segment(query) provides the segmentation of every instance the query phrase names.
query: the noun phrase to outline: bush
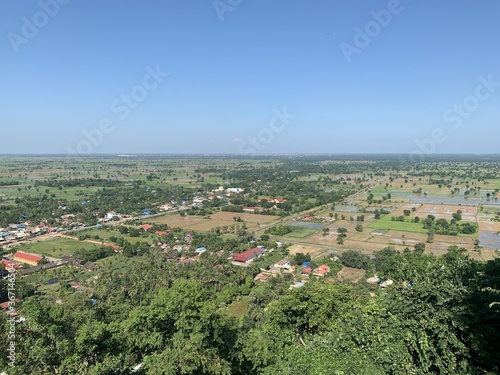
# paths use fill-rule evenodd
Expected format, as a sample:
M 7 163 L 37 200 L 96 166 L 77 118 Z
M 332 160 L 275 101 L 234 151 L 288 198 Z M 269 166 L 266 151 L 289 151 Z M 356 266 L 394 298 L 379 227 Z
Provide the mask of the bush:
M 367 269 L 369 265 L 369 257 L 356 250 L 349 250 L 345 252 L 340 256 L 341 263 L 348 267 L 360 269 Z
M 271 234 L 274 235 L 282 236 L 292 232 L 292 228 L 288 227 L 290 226 L 282 225 L 277 225 L 273 227 L 266 230 L 265 233 Z

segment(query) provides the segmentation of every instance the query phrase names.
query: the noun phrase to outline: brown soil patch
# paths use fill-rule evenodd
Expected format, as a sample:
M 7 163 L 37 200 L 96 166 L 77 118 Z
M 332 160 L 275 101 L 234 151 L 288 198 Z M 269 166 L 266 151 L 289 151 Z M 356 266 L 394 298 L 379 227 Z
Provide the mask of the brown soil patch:
M 400 246 L 389 243 L 386 239 L 384 242 L 380 241 L 381 242 L 369 242 L 359 241 L 347 240 L 344 241 L 343 250 L 347 250 L 350 249 L 354 250 L 358 250 L 365 253 L 372 253 L 375 251 L 379 251 L 383 249 L 388 246 L 392 246 L 399 251 L 403 251 L 406 246 Z
M 241 217 L 241 219 L 248 223 L 260 223 L 265 224 L 279 219 L 279 216 L 245 213 L 227 212 L 218 212 L 211 215 L 211 220 L 222 221 L 228 221 L 237 224 L 242 224 L 233 221 L 233 217 Z
M 292 245 L 293 246 L 289 247 L 289 252 L 290 256 L 292 256 L 298 253 L 302 253 L 304 254 L 309 253 L 313 259 L 326 254 L 327 250 L 314 246 Z
M 490 221 L 484 219 L 480 219 L 478 222 L 480 231 L 495 232 L 500 231 L 500 222 L 496 222 Z
M 210 219 L 204 219 L 199 216 L 189 216 L 181 217 L 179 214 L 174 216 L 162 216 L 152 219 L 148 219 L 148 222 L 155 223 L 166 224 L 170 227 L 180 227 L 182 228 L 209 220 Z
M 366 271 L 362 269 L 358 269 L 346 267 L 345 267 L 337 273 L 337 276 L 339 280 L 348 280 L 354 283 L 356 283 L 363 279 L 365 277 Z

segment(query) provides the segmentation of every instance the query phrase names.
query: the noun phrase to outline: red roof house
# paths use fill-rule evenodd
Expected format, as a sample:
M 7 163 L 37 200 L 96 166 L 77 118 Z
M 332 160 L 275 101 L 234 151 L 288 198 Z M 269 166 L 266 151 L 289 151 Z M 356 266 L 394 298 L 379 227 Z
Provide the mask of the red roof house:
M 310 275 L 312 272 L 313 271 L 312 268 L 308 267 L 305 268 L 300 272 L 305 275 Z
M 264 252 L 261 248 L 252 248 L 241 253 L 233 255 L 233 260 L 236 261 L 245 263 L 249 261 L 258 257 L 262 256 Z
M 33 266 L 37 266 L 43 259 L 43 257 L 37 255 L 25 253 L 20 251 L 19 251 L 14 254 L 13 259 L 18 262 L 23 263 L 25 263 Z
M 20 264 L 19 264 L 15 262 L 4 259 L 2 259 L 1 261 L 0 259 L 0 264 L 3 264 L 6 270 L 10 268 L 17 269 L 20 267 Z
M 323 277 L 328 273 L 328 270 L 323 268 L 321 268 L 317 270 L 313 273 L 314 276 L 318 276 Z
M 145 229 L 143 230 L 148 231 L 152 229 L 153 227 L 152 225 L 148 224 L 144 224 L 140 226 L 139 225 L 139 229 Z

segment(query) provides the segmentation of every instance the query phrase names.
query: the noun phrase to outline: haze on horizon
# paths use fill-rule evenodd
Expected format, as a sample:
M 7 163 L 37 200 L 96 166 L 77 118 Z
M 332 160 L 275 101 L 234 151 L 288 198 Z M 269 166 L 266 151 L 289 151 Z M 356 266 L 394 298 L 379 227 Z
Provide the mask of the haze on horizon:
M 0 58 L 4 67 L 0 72 L 0 121 L 7 137 L 0 148 L 0 154 L 87 154 L 109 153 L 122 154 L 223 153 L 234 154 L 323 153 L 328 154 L 351 153 L 498 153 L 500 107 L 500 45 L 499 2 L 489 0 L 478 3 L 448 0 L 436 3 L 406 0 L 342 2 L 317 1 L 314 5 L 297 0 L 213 1 L 206 2 L 153 0 L 144 2 L 45 0 L 26 2 L 7 0 L 0 4 Z

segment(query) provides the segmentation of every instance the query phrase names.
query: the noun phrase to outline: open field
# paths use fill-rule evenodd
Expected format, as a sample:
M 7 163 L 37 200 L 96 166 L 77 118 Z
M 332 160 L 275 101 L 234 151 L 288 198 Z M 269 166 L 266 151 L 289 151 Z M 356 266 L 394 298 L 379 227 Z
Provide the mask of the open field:
M 206 218 L 199 216 L 194 216 L 186 215 L 184 218 L 177 214 L 173 215 L 163 216 L 148 220 L 148 222 L 166 224 L 170 227 L 179 227 L 185 229 L 204 231 L 208 231 L 213 228 L 225 226 L 242 225 L 242 222 L 238 222 L 234 221 L 233 217 L 239 217 L 244 221 L 249 229 L 257 229 L 261 226 L 266 225 L 281 218 L 271 215 L 265 215 L 246 213 L 218 212 L 210 215 L 210 218 Z
M 500 208 L 495 189 L 500 189 L 500 178 L 489 165 L 479 168 L 470 162 L 459 164 L 436 164 L 417 171 L 379 168 L 374 170 L 370 161 L 354 172 L 347 170 L 325 172 L 317 168 L 313 171 L 290 172 L 299 182 L 309 184 L 316 192 L 336 193 L 349 186 L 355 188 L 345 199 L 327 200 L 321 206 L 311 207 L 317 200 L 316 195 L 306 194 L 298 212 L 316 212 L 317 216 L 327 217 L 331 214 L 344 215 L 346 220 L 318 223 L 322 226 L 330 228 L 330 234 L 322 237 L 321 228 L 294 227 L 294 232 L 282 237 L 285 241 L 320 248 L 322 253 L 327 247 L 336 251 L 354 248 L 369 252 L 391 245 L 403 249 L 427 240 L 427 232 L 420 223 L 390 221 L 392 216 L 402 216 L 404 211 L 414 209 L 408 218 L 433 216 L 450 220 L 453 213 L 461 209 L 463 222 L 478 222 L 480 232 L 471 237 L 482 237 L 482 242 L 493 248 L 497 245 L 492 234 L 500 231 L 500 223 L 488 221 Z M 38 197 L 45 194 L 50 198 L 66 201 L 60 205 L 92 198 L 96 200 L 103 183 L 110 182 L 108 189 L 133 187 L 133 182 L 140 183 L 141 191 L 175 187 L 184 190 L 179 197 L 191 198 L 186 192 L 190 189 L 197 195 L 209 196 L 199 188 L 204 184 L 216 184 L 225 188 L 238 185 L 240 180 L 258 188 L 249 188 L 250 196 L 270 197 L 281 195 L 291 200 L 296 190 L 276 194 L 276 190 L 260 191 L 264 174 L 251 179 L 228 177 L 228 172 L 242 168 L 253 171 L 267 168 L 286 167 L 286 162 L 275 160 L 234 160 L 229 158 L 153 157 L 86 157 L 70 162 L 61 158 L 47 156 L 34 158 L 18 157 L 7 159 L 0 163 L 0 181 L 7 184 L 0 187 L 0 195 L 5 206 L 16 206 L 15 198 Z M 293 214 L 287 217 L 230 212 L 216 212 L 208 218 L 187 215 L 183 217 L 176 213 L 147 220 L 193 231 L 210 232 L 213 228 L 238 226 L 243 223 L 233 221 L 234 216 L 242 218 L 249 230 L 261 235 L 266 227 L 283 221 L 289 225 L 293 222 Z M 427 245 L 429 251 L 443 252 L 451 244 L 458 244 L 472 251 L 474 238 L 443 236 L 436 236 L 433 244 Z M 154 236 L 132 238 L 113 231 L 93 229 L 86 233 L 107 242 L 110 236 L 124 237 L 130 242 L 154 240 Z M 49 256 L 64 251 L 71 253 L 74 247 L 92 245 L 76 241 L 73 245 L 65 244 L 61 250 L 52 251 L 54 242 L 50 240 L 39 248 Z M 78 179 L 89 180 L 88 185 L 50 185 L 51 180 L 73 181 Z M 348 229 L 345 245 L 338 245 L 336 230 L 339 225 Z M 358 223 L 364 227 L 362 234 L 354 231 L 357 222 L 348 219 L 363 214 L 366 221 Z M 391 212 L 378 220 L 373 219 L 373 210 L 381 208 Z M 175 194 L 170 191 L 157 200 L 162 204 L 169 201 Z M 376 228 L 387 231 L 382 237 L 369 234 Z M 324 165 L 343 165 L 346 161 L 328 161 Z M 114 206 L 105 208 L 120 211 L 120 200 Z M 370 192 L 374 195 L 374 202 L 368 204 L 367 199 Z M 147 207 L 155 208 L 154 200 L 150 200 Z M 484 210 L 478 210 L 478 205 L 484 205 Z M 266 183 L 273 185 L 272 179 Z M 232 237 L 227 233 L 222 236 Z
M 310 236 L 318 231 L 319 230 L 300 226 L 291 226 L 291 227 L 293 231 L 283 236 L 282 235 L 283 239 L 290 238 L 305 238 Z
M 421 218 L 427 217 L 427 215 L 433 215 L 437 218 L 443 218 L 448 220 L 452 220 L 452 214 L 460 210 L 462 211 L 462 221 L 476 222 L 477 212 L 477 207 L 469 206 L 440 205 L 439 205 L 423 204 L 421 207 L 417 208 L 415 215 Z
M 383 243 L 382 241 L 370 242 L 350 240 L 349 239 L 344 241 L 344 245 L 342 246 L 342 250 L 346 249 L 353 250 L 357 250 L 367 254 L 370 254 L 376 251 L 379 251 L 383 249 L 388 246 L 392 246 L 398 251 L 403 251 L 406 246 L 402 246 L 394 245 L 390 243 Z
M 106 242 L 111 242 L 109 238 L 113 236 L 116 237 L 120 237 L 126 239 L 129 243 L 144 242 L 152 243 L 153 239 L 150 234 L 146 237 L 130 237 L 132 236 L 122 234 L 117 231 L 106 228 L 107 229 L 99 228 L 94 228 L 92 229 L 86 230 L 76 233 L 68 233 L 68 235 L 77 239 L 79 235 L 87 235 L 91 236 L 91 240 Z M 94 236 L 100 236 L 97 240 Z
M 211 215 L 212 220 L 229 221 L 234 222 L 232 217 L 240 217 L 244 221 L 248 223 L 265 224 L 269 223 L 276 220 L 280 220 L 280 217 L 271 215 L 266 215 L 247 213 L 220 212 L 218 212 Z
M 298 253 L 302 253 L 304 254 L 308 253 L 310 254 L 312 259 L 315 259 L 320 258 L 325 255 L 328 251 L 323 248 L 318 247 L 311 245 L 312 246 L 297 245 L 293 245 L 289 247 L 289 251 L 291 257 Z
M 349 240 L 383 244 L 388 246 L 391 245 L 396 245 L 412 247 L 418 243 L 425 242 L 427 238 L 427 235 L 423 233 L 413 232 L 405 232 L 403 231 L 389 230 L 383 236 L 373 235 L 368 231 L 361 233 L 357 233 L 351 237 L 347 238 Z
M 402 231 L 406 232 L 427 233 L 427 230 L 423 228 L 422 223 L 407 222 L 391 221 L 391 215 L 386 215 L 377 220 L 374 221 L 368 226 L 373 229 L 390 230 Z
M 479 221 L 478 219 L 479 228 L 480 232 L 486 231 L 487 232 L 496 232 L 500 231 L 500 222 L 491 221 L 491 220 L 480 219 Z
M 358 269 L 347 267 L 343 267 L 337 274 L 337 278 L 340 280 L 345 281 L 347 280 L 356 283 L 363 279 L 365 277 L 366 271 L 363 269 Z
M 60 258 L 64 255 L 73 255 L 77 250 L 82 248 L 89 249 L 97 247 L 97 245 L 92 244 L 81 241 L 77 241 L 69 239 L 61 238 L 57 238 L 47 241 L 37 242 L 33 242 L 19 245 L 15 247 L 11 248 L 12 251 L 17 250 L 44 255 L 48 257 Z

